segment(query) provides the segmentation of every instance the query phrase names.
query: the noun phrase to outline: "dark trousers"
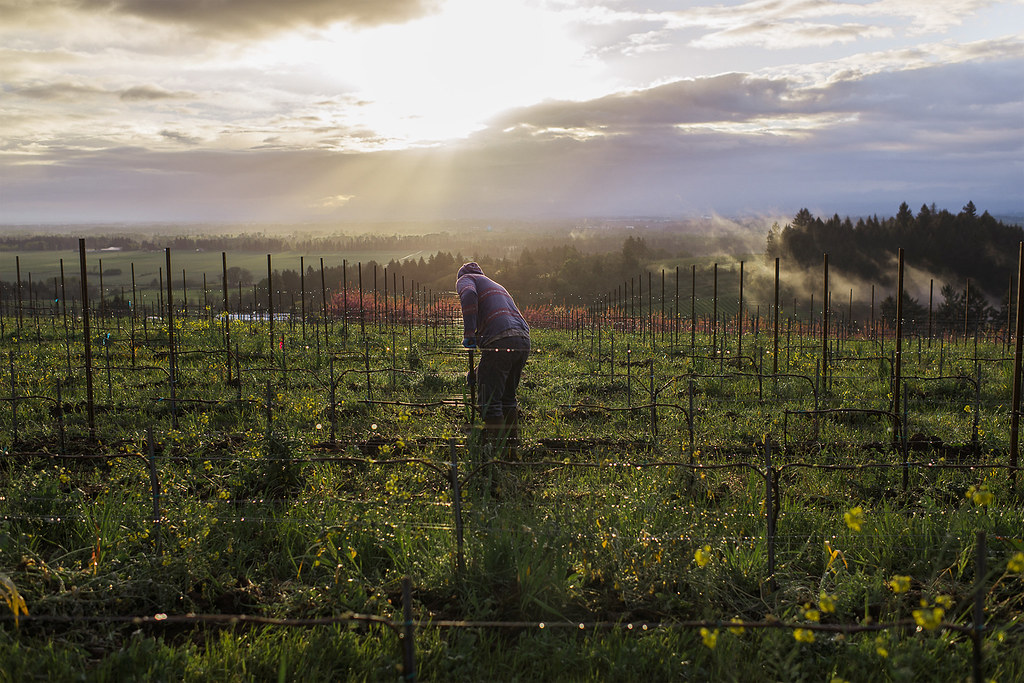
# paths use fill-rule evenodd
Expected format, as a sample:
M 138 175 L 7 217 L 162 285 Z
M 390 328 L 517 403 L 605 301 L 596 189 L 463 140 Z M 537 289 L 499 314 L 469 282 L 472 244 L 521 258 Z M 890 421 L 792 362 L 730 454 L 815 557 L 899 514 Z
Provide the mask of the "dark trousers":
M 476 372 L 480 413 L 487 420 L 501 420 L 504 415 L 514 412 L 517 407 L 517 399 L 516 395 L 522 372 L 530 352 L 530 343 L 528 338 L 520 337 L 508 337 L 494 342 L 497 348 L 480 347 L 480 360 Z

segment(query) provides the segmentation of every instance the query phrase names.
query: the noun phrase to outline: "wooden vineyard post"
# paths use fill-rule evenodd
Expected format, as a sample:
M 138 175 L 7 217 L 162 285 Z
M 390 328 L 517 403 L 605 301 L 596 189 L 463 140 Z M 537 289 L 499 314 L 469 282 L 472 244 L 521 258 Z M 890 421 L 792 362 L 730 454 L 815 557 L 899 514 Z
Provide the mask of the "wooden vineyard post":
M 1015 492 L 1016 486 L 1019 449 L 1019 434 L 1021 387 L 1022 359 L 1024 348 L 1024 307 L 1022 303 L 1024 299 L 1024 241 L 1019 244 L 1015 337 L 1014 372 L 1012 390 L 1010 452 L 1011 482 L 1011 492 Z
M 365 341 L 365 319 L 364 296 L 362 272 L 362 266 L 361 261 L 357 262 L 358 280 L 359 310 L 360 334 Z
M 450 484 L 455 531 L 456 553 L 456 577 L 460 582 L 464 574 L 465 567 L 464 550 L 464 531 L 461 504 L 461 490 L 459 476 L 459 467 L 456 442 L 450 438 L 449 443 L 451 465 L 450 476 Z
M 679 266 L 676 266 L 675 271 L 675 291 L 673 311 L 673 325 L 672 332 L 673 346 L 678 350 L 679 340 Z
M 415 659 L 415 625 L 412 618 L 411 580 L 410 576 L 404 576 L 402 582 L 403 614 L 403 629 L 401 634 L 403 645 L 403 679 L 410 682 L 415 681 L 417 677 Z
M 270 347 L 270 357 L 274 358 L 274 348 L 276 340 L 274 330 L 274 314 L 272 269 L 271 254 L 267 254 L 267 272 L 268 276 L 267 281 L 267 290 L 269 331 Z
M 969 315 L 970 309 L 969 305 L 970 287 L 970 278 L 967 278 L 965 283 L 964 310 L 965 319 L 964 324 L 964 340 L 966 345 L 969 338 Z
M 615 347 L 614 324 L 613 325 L 613 329 L 609 331 L 610 349 L 610 375 L 614 380 L 615 376 Z
M 16 387 L 16 381 L 14 361 L 14 351 L 9 351 L 10 387 L 10 395 L 12 419 L 12 444 L 16 444 L 18 440 L 18 420 L 17 407 L 18 401 Z
M 348 335 L 348 305 L 349 307 L 348 297 L 347 259 L 343 259 L 342 268 L 342 293 L 343 297 L 342 312 L 342 333 L 343 339 L 347 345 Z M 404 275 L 403 277 L 403 297 L 404 295 Z
M 132 367 L 135 367 L 137 359 L 137 348 L 136 344 L 135 331 L 138 315 L 138 304 L 135 271 L 135 265 L 132 261 L 131 266 L 132 296 L 132 304 L 131 302 L 132 311 L 130 319 L 130 334 L 131 356 Z
M 933 333 L 933 301 L 934 279 L 930 279 L 929 284 L 929 296 L 928 319 L 928 348 L 931 348 L 931 345 Z M 1008 310 L 1009 308 L 1009 301 L 1008 303 Z
M 470 424 L 474 423 L 476 418 L 476 372 L 474 355 L 474 349 L 468 349 L 468 367 L 467 382 L 469 386 L 470 394 Z
M 328 317 L 328 307 L 326 294 L 325 273 L 323 258 L 320 258 L 321 295 L 323 312 L 324 344 L 325 351 L 328 351 L 329 338 Z
M 67 377 L 70 377 L 72 373 L 71 363 L 70 338 L 70 334 L 67 310 L 67 302 L 66 285 L 63 260 L 61 257 L 60 262 L 61 301 L 64 330 L 64 345 L 65 349 Z
M 333 354 L 329 354 L 330 384 L 330 441 L 333 448 L 336 444 L 337 418 L 337 400 L 336 393 L 337 383 L 335 377 L 335 358 Z
M 16 265 L 16 280 L 17 302 L 17 328 L 19 340 L 20 340 L 22 329 L 23 307 L 23 299 L 22 284 L 20 264 L 20 258 L 17 254 L 15 257 Z
M 779 343 L 779 297 L 780 293 L 779 278 L 780 259 L 776 256 L 775 261 L 775 276 L 774 299 L 773 346 L 773 373 L 776 377 L 776 393 L 777 391 L 777 384 Z
M 226 252 L 222 252 L 222 266 L 223 322 L 225 349 L 225 355 L 228 383 L 232 382 L 231 340 L 230 342 L 230 324 L 229 301 L 226 258 Z
M 744 261 L 740 260 L 740 266 L 739 283 L 738 316 L 737 339 L 737 368 L 742 361 L 742 344 L 744 325 L 743 300 L 744 272 Z
M 632 393 L 631 389 L 632 381 L 632 375 L 631 371 L 632 365 L 630 344 L 627 342 L 626 357 L 627 383 L 627 407 L 632 409 Z
M 60 445 L 60 453 L 67 453 L 64 413 L 64 407 L 62 391 L 62 384 L 64 380 L 58 378 L 56 382 L 56 389 L 57 409 L 56 416 L 58 425 Z
M 897 289 L 896 332 L 892 395 L 892 402 L 895 427 L 893 437 L 893 446 L 898 448 L 901 441 L 901 434 L 904 427 L 900 418 L 900 402 L 902 359 L 902 331 L 903 309 L 904 261 L 904 249 L 898 248 L 898 278 Z
M 300 257 L 300 298 L 301 331 L 303 343 L 305 343 L 306 337 L 306 300 L 305 277 L 304 257 Z
M 712 326 L 712 356 L 718 352 L 717 338 L 718 328 L 718 264 L 715 262 L 713 269 L 713 283 Z
M 650 360 L 649 388 L 650 390 L 650 406 L 651 412 L 650 416 L 651 420 L 652 437 L 657 437 L 658 433 L 657 393 L 655 385 L 655 378 L 654 359 L 653 356 Z
M 828 376 L 829 371 L 828 354 L 829 309 L 830 298 L 829 289 L 828 253 L 823 254 L 823 295 L 822 299 L 823 303 L 822 324 L 822 377 L 823 381 L 822 386 L 823 389 L 827 386 L 825 380 Z
M 372 401 L 371 368 L 370 366 L 369 341 L 364 335 L 363 339 L 364 347 L 364 366 L 366 378 L 366 400 L 368 404 Z
M 695 362 L 696 354 L 696 294 L 695 290 L 696 276 L 696 264 L 691 264 L 691 313 L 690 317 L 691 349 L 691 360 Z
M 161 523 L 160 502 L 159 503 L 160 485 L 156 465 L 155 447 L 152 427 L 147 427 L 148 466 L 150 477 L 153 505 L 153 509 L 151 521 L 153 532 L 153 540 L 156 554 L 158 557 L 162 556 Z
M 691 370 L 688 382 L 688 406 L 687 415 L 689 444 L 690 464 L 692 465 L 695 460 L 695 445 L 694 422 L 694 384 L 693 371 Z
M 775 526 L 774 494 L 775 486 L 775 473 L 772 462 L 772 441 L 770 437 L 765 439 L 765 453 L 764 458 L 766 490 L 765 508 L 766 514 L 767 558 L 767 573 L 769 590 L 775 591 L 775 537 L 776 533 Z
M 87 408 L 89 439 L 95 439 L 96 434 L 95 427 L 95 413 L 93 388 L 90 318 L 89 312 L 86 257 L 85 238 L 80 238 L 79 243 L 81 296 L 82 296 L 83 330 L 85 370 L 86 374 Z
M 905 494 L 909 485 L 909 473 L 910 467 L 906 428 L 901 429 L 900 442 L 900 446 L 902 461 L 902 489 Z M 902 419 L 902 425 L 907 425 L 909 421 L 907 413 L 908 409 L 908 391 L 907 386 L 904 382 L 903 388 Z
M 985 625 L 984 609 L 985 597 L 985 582 L 987 571 L 987 555 L 986 532 L 982 530 L 977 530 L 976 537 L 975 584 L 974 589 L 973 628 L 971 633 L 973 648 L 972 668 L 973 680 L 977 683 L 983 683 L 983 636 Z
M 664 343 L 666 330 L 665 329 L 665 270 L 661 269 L 661 301 L 660 303 L 661 307 L 659 324 L 662 342 Z
M 167 282 L 167 297 L 166 306 L 168 341 L 169 375 L 170 383 L 170 394 L 172 417 L 172 425 L 176 430 L 178 426 L 176 399 L 176 359 L 172 294 L 173 290 L 172 280 L 170 276 L 171 270 L 171 261 L 170 248 L 165 248 L 165 256 L 168 275 Z

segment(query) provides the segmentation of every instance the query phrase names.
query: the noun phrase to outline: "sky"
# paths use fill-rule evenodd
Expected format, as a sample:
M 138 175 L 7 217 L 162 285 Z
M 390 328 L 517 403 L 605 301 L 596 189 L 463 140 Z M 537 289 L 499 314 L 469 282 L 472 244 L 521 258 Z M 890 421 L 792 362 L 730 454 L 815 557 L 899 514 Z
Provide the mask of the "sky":
M 0 0 L 0 224 L 178 222 L 308 222 L 545 219 L 794 213 L 805 206 L 818 215 L 894 215 L 901 201 L 958 211 L 968 201 L 995 214 L 1024 210 L 1024 0 L 721 0 L 717 2 L 587 0 Z

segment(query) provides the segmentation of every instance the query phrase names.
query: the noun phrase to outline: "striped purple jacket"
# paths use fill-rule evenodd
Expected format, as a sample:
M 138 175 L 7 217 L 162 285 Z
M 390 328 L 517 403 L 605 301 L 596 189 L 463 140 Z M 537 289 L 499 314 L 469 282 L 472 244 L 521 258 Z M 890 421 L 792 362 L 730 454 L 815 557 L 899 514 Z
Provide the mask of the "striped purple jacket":
M 464 337 L 475 339 L 478 345 L 486 346 L 499 339 L 512 336 L 529 338 L 529 327 L 512 298 L 504 287 L 484 275 L 479 265 L 475 261 L 463 265 L 458 272 L 456 287 L 460 299 L 464 324 Z

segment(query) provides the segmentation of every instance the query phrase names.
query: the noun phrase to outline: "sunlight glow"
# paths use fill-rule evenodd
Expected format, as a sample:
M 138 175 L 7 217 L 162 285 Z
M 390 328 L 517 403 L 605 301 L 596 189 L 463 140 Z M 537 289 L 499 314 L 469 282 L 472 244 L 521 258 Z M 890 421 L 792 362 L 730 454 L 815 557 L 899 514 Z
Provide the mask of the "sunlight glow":
M 317 41 L 308 41 L 308 36 L 294 36 L 264 47 L 263 58 L 269 61 L 309 60 L 322 77 L 325 85 L 360 103 L 348 124 L 363 127 L 389 139 L 391 148 L 464 137 L 481 127 L 488 118 L 508 108 L 533 104 L 546 99 L 583 99 L 607 92 L 614 85 L 601 75 L 598 61 L 589 55 L 583 43 L 571 34 L 567 16 L 512 0 L 454 0 L 438 13 L 409 23 L 356 30 L 341 24 L 333 26 Z

